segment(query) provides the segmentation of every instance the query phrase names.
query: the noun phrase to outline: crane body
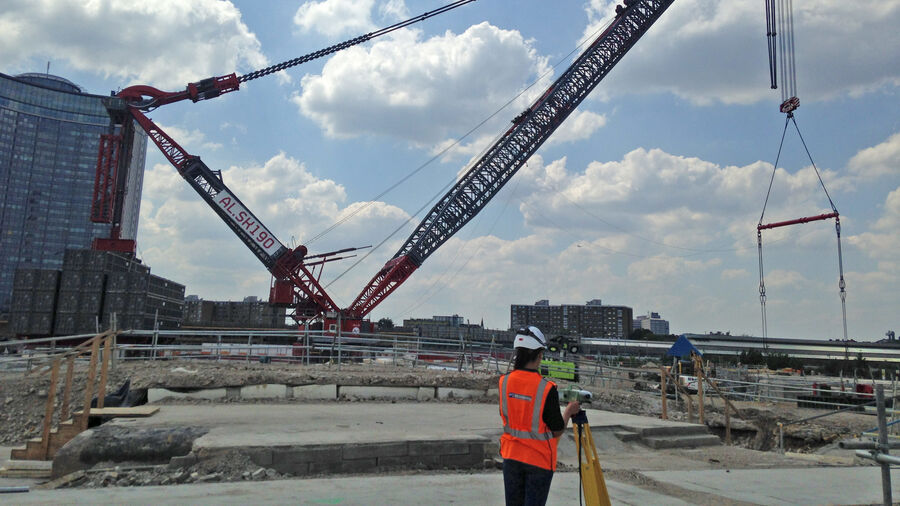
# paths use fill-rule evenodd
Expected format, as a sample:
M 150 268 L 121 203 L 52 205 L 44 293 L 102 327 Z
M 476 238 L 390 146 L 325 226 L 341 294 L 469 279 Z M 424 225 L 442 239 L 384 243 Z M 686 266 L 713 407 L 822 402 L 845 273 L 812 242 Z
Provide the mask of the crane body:
M 396 254 L 381 268 L 348 308 L 342 310 L 319 283 L 324 263 L 343 258 L 335 256 L 358 248 L 350 248 L 328 253 L 308 256 L 306 247 L 287 248 L 224 182 L 219 171 L 213 171 L 197 156 L 191 155 L 144 113 L 157 107 L 185 100 L 197 102 L 239 90 L 240 83 L 327 55 L 475 0 L 459 0 L 442 8 L 383 29 L 244 76 L 233 74 L 205 79 L 176 92 L 165 92 L 150 86 L 133 86 L 123 90 L 110 100 L 109 111 L 118 111 L 120 122 L 124 111 L 135 120 L 184 179 L 273 275 L 270 303 L 291 307 L 294 320 L 300 323 L 321 318 L 329 326 L 358 331 L 361 320 L 411 275 L 438 248 L 454 235 L 482 209 L 553 133 L 675 0 L 625 0 L 625 6 L 617 6 L 615 19 L 528 109 L 514 119 L 512 125 L 434 206 Z M 122 158 L 115 145 L 122 137 L 111 134 L 102 140 L 99 150 L 92 217 L 95 221 L 114 220 L 115 187 L 122 176 L 116 169 Z

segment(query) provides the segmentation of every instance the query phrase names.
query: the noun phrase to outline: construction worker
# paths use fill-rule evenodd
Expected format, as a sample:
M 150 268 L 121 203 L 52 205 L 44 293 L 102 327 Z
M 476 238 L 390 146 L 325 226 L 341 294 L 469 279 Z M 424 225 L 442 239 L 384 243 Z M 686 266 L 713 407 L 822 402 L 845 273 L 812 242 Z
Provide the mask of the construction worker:
M 517 330 L 514 342 L 515 358 L 513 371 L 499 379 L 499 405 L 504 432 L 501 438 L 500 451 L 504 460 L 503 465 L 506 505 L 545 505 L 552 478 L 557 465 L 557 443 L 566 428 L 571 417 L 579 412 L 581 406 L 576 402 L 570 402 L 564 412 L 560 412 L 558 392 L 555 384 L 540 375 L 539 368 L 547 342 L 543 334 L 537 327 L 531 326 Z

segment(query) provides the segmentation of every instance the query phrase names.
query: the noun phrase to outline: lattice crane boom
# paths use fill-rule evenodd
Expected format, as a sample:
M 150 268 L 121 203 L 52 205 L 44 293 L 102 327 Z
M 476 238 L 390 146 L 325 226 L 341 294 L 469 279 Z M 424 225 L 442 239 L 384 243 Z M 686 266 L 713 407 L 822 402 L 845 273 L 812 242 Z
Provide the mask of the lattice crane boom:
M 615 19 L 533 105 L 515 119 L 513 125 L 502 136 L 433 207 L 400 249 L 371 280 L 348 308 L 347 314 L 359 318 L 364 316 L 408 278 L 428 257 L 473 218 L 500 190 L 598 84 L 675 0 L 626 0 L 624 8 L 619 5 Z

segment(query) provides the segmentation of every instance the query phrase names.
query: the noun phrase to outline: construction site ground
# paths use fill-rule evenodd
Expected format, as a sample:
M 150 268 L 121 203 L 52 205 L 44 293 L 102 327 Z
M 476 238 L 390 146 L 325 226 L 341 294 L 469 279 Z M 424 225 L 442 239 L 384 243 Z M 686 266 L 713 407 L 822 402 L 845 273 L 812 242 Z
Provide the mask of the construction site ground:
M 124 503 L 183 503 L 288 502 L 360 504 L 435 503 L 502 504 L 502 476 L 495 461 L 463 470 L 437 469 L 355 472 L 351 468 L 337 475 L 313 472 L 303 479 L 251 461 L 244 452 L 230 453 L 228 449 L 329 444 L 354 445 L 403 441 L 495 441 L 501 432 L 494 398 L 443 398 L 419 402 L 362 400 L 349 395 L 333 401 L 275 400 L 162 400 L 159 413 L 148 418 L 110 421 L 94 431 L 128 430 L 133 435 L 159 427 L 184 427 L 194 451 L 216 449 L 220 456 L 179 466 L 97 460 L 69 487 L 7 496 L 11 503 L 107 502 Z M 774 421 L 789 421 L 822 411 L 796 408 L 788 404 L 739 403 L 747 421 L 732 416 L 735 446 L 717 445 L 698 448 L 652 449 L 638 441 L 622 441 L 622 427 L 651 427 L 668 423 L 658 420 L 662 402 L 657 394 L 607 385 L 584 386 L 595 392 L 595 401 L 587 412 L 613 503 L 634 504 L 742 504 L 867 504 L 881 501 L 880 470 L 854 458 L 851 451 L 833 449 L 832 441 L 872 427 L 875 417 L 847 412 L 784 430 L 793 443 L 787 454 L 750 449 L 772 447 Z M 320 365 L 306 366 L 234 362 L 160 361 L 156 362 L 120 362 L 111 373 L 110 389 L 131 378 L 132 388 L 207 389 L 271 384 L 294 385 L 426 386 L 481 390 L 496 388 L 496 374 L 371 365 Z M 12 446 L 35 434 L 41 418 L 49 384 L 47 375 L 0 372 L 0 444 Z M 560 444 L 560 469 L 552 487 L 550 504 L 572 504 L 578 501 L 577 455 L 570 429 Z M 721 399 L 706 405 L 707 420 L 714 430 L 721 413 Z M 25 484 L 36 488 L 43 480 L 0 478 L 0 487 Z M 685 418 L 669 401 L 670 418 Z

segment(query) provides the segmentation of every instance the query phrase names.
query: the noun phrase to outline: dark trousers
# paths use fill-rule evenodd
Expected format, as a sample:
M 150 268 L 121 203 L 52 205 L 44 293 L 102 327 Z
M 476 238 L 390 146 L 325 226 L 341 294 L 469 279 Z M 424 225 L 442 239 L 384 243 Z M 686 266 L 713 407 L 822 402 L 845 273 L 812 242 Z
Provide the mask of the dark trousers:
M 553 475 L 552 471 L 513 460 L 504 459 L 503 466 L 506 506 L 542 506 L 546 504 Z

